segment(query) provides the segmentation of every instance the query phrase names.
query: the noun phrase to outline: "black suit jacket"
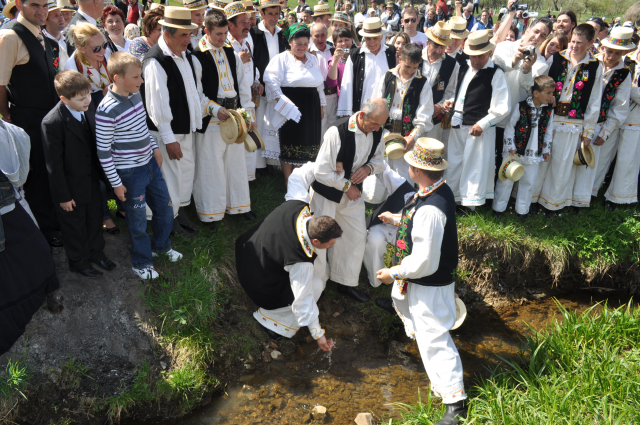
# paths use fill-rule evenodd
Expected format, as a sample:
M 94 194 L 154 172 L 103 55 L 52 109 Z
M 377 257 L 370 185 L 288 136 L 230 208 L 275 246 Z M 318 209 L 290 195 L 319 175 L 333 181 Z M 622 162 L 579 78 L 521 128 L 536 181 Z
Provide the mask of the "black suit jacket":
M 260 72 L 260 77 L 259 79 L 260 83 L 264 85 L 263 78 L 264 72 L 270 60 L 268 47 L 265 35 L 263 31 L 259 29 L 257 25 L 250 29 L 250 33 L 254 43 L 254 47 L 253 58 L 255 66 Z M 279 52 L 281 53 L 288 49 L 289 46 L 285 39 L 283 31 L 278 32 Z
M 55 204 L 67 202 L 72 199 L 78 204 L 90 204 L 93 196 L 101 196 L 100 192 L 95 193 L 92 189 L 92 166 L 94 175 L 105 182 L 109 188 L 108 182 L 97 157 L 97 145 L 95 139 L 95 109 L 92 103 L 84 114 L 94 136 L 90 140 L 86 140 L 84 127 L 71 113 L 61 101 L 44 118 L 41 126 L 45 159 L 53 199 Z

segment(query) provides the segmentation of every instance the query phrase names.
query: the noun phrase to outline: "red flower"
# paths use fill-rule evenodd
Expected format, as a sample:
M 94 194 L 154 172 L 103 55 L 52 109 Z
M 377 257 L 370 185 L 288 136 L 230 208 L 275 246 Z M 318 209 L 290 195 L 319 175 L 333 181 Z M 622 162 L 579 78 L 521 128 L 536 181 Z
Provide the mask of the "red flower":
M 406 243 L 402 240 L 397 240 L 396 245 L 397 243 L 398 248 L 402 249 L 400 250 L 405 250 L 406 248 Z
M 405 116 L 403 119 L 403 120 L 405 123 L 409 123 L 411 120 L 409 116 Z
M 575 88 L 579 90 L 583 88 L 584 87 L 584 83 L 582 81 L 578 81 L 575 85 Z

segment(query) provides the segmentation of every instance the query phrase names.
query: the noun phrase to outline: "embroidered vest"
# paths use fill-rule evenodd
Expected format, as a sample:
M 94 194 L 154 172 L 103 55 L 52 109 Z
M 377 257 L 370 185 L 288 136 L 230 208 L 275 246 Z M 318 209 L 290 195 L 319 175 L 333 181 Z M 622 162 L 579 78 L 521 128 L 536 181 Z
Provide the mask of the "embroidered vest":
M 361 106 L 364 82 L 365 62 L 365 52 L 359 47 L 350 51 L 350 55 L 353 65 L 353 97 L 352 110 L 354 113 L 360 110 Z M 385 52 L 388 68 L 391 69 L 396 66 L 396 52 L 394 46 L 387 46 Z
M 415 117 L 420 101 L 420 95 L 423 88 L 426 83 L 426 79 L 419 74 L 413 78 L 402 99 L 402 135 L 407 137 L 414 127 L 412 122 Z M 387 101 L 390 107 L 396 92 L 397 84 L 397 78 L 391 71 L 387 71 L 384 78 L 384 91 L 383 96 Z M 391 118 L 388 118 L 387 123 L 391 123 Z
M 445 58 L 442 62 L 438 75 L 437 75 L 432 88 L 433 103 L 436 104 L 441 101 L 444 96 L 445 91 L 454 70 L 456 63 L 457 63 L 455 59 L 445 53 Z M 434 116 L 432 120 L 434 124 L 439 124 L 442 120 L 442 113 L 438 117 Z
M 604 89 L 601 101 L 601 106 L 599 115 L 597 123 L 601 123 L 605 121 L 606 117 L 612 101 L 616 97 L 617 90 L 620 85 L 630 74 L 630 70 L 627 68 L 622 68 L 614 71 L 613 73 Z
M 484 68 L 476 72 L 468 85 L 465 97 L 463 111 L 463 125 L 468 126 L 472 126 L 486 116 L 492 99 L 492 80 L 495 73 L 499 68 L 495 65 L 491 68 Z M 470 68 L 466 62 L 460 68 L 457 82 L 456 95 L 454 99 L 458 99 L 460 89 L 466 73 Z
M 575 76 L 569 116 L 569 118 L 582 120 L 585 112 L 588 106 L 598 68 L 601 65 L 597 59 L 593 59 L 586 63 L 580 64 Z M 553 54 L 553 61 L 548 74 L 556 83 L 556 105 L 559 101 L 564 85 L 571 82 L 565 82 L 567 74 L 569 61 L 563 57 L 560 53 Z
M 520 117 L 515 127 L 515 135 L 514 139 L 517 154 L 521 156 L 525 156 L 525 152 L 531 133 L 532 125 L 530 112 L 531 108 L 526 100 L 518 103 Z M 544 106 L 542 110 L 540 118 L 537 124 L 538 126 L 538 148 L 537 153 L 539 157 L 542 153 L 544 138 L 553 110 L 553 107 L 549 106 Z

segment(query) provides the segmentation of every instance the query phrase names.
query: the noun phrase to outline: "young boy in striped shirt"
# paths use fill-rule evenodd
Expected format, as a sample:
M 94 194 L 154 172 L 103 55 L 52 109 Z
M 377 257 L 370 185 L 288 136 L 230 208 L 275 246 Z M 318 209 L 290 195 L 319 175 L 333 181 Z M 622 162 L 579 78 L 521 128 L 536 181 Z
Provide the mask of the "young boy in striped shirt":
M 107 70 L 114 80 L 96 113 L 96 134 L 98 159 L 118 198 L 122 201 L 126 211 L 125 220 L 129 230 L 132 245 L 131 252 L 133 270 L 141 279 L 154 279 L 159 276 L 153 265 L 152 257 L 165 253 L 172 262 L 180 260 L 183 255 L 171 248 L 169 237 L 173 227 L 173 212 L 167 187 L 160 169 L 162 157 L 147 127 L 145 111 L 139 91 L 142 81 L 142 63 L 133 55 L 123 52 L 117 52 L 110 57 Z M 152 212 L 153 236 L 150 241 L 146 231 L 147 224 L 146 210 L 147 204 Z

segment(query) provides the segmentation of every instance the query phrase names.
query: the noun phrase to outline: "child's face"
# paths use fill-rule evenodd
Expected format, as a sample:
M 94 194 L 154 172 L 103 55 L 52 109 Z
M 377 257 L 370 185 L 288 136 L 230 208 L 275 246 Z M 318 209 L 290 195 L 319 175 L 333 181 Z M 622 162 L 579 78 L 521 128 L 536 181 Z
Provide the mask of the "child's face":
M 620 61 L 630 50 L 624 50 L 612 49 L 605 46 L 601 46 L 602 57 L 604 64 L 608 67 L 613 67 L 617 65 Z
M 138 93 L 143 80 L 141 75 L 142 71 L 140 67 L 133 65 L 128 65 L 126 71 L 123 76 L 117 75 L 113 78 L 117 78 L 116 83 L 118 88 L 131 94 Z
M 534 100 L 538 100 L 540 103 L 545 104 L 549 104 L 551 103 L 555 93 L 555 89 L 552 87 L 548 87 L 550 88 L 545 88 L 542 92 L 534 91 L 533 92 L 532 96 Z
M 91 94 L 88 90 L 88 92 L 82 94 L 78 94 L 72 98 L 67 98 L 63 96 L 60 97 L 64 104 L 74 111 L 87 111 L 92 99 L 91 98 Z
M 578 56 L 586 54 L 587 50 L 593 45 L 593 40 L 588 41 L 585 36 L 581 35 L 573 34 L 570 42 L 569 43 L 568 48 L 574 55 Z

